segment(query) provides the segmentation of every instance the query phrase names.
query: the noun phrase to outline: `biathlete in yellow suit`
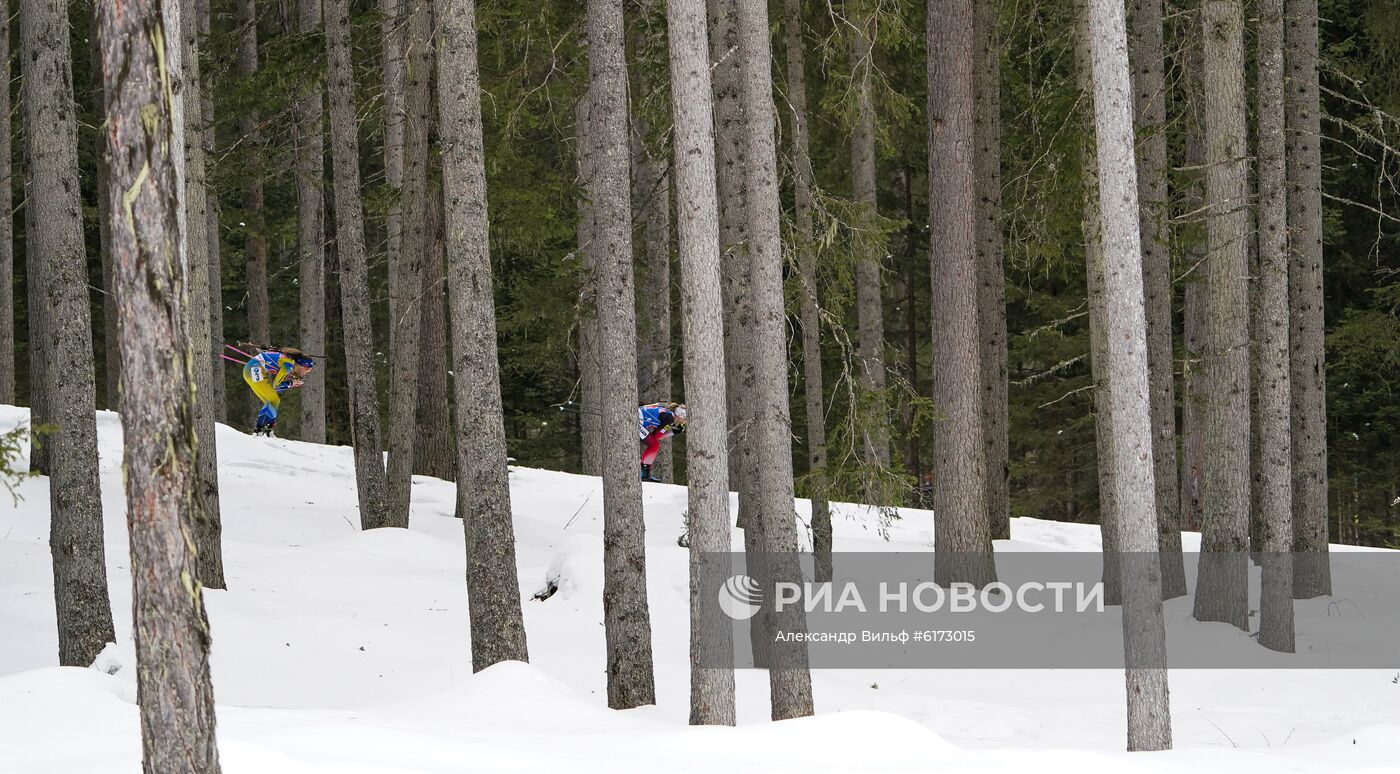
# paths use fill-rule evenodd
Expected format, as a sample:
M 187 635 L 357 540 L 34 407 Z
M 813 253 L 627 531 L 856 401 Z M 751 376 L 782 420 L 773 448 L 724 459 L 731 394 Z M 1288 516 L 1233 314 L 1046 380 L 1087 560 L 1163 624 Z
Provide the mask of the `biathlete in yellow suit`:
M 303 386 L 305 378 L 315 366 L 315 360 L 294 348 L 284 348 L 279 351 L 260 351 L 247 362 L 243 369 L 244 380 L 263 404 L 257 413 L 254 435 L 271 436 L 277 420 L 281 397 L 287 390 Z

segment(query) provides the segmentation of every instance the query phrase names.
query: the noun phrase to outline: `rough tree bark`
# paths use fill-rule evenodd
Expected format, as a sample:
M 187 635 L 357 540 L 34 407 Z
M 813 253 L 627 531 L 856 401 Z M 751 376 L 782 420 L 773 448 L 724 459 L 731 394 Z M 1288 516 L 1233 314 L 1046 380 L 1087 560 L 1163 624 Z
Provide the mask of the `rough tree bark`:
M 17 363 L 15 355 L 15 321 L 13 259 L 13 234 L 11 121 L 10 116 L 11 103 L 9 88 L 0 89 L 0 403 L 16 404 L 15 377 Z M 10 8 L 8 0 L 0 6 L 0 83 L 10 84 Z
M 797 581 L 801 576 L 797 561 L 798 541 L 793 503 L 794 490 L 790 442 L 791 428 L 788 400 L 786 337 L 782 273 L 783 259 L 779 228 L 780 218 L 767 0 L 739 0 L 737 20 L 742 64 L 741 92 L 744 120 L 745 185 L 748 199 L 748 230 L 751 267 L 752 358 L 750 362 L 752 386 L 750 417 L 753 452 L 762 463 L 753 474 L 756 511 L 751 518 L 761 526 L 764 551 L 774 580 Z M 769 669 L 772 718 L 777 720 L 813 714 L 810 673 L 804 658 Z M 802 613 L 790 606 L 786 612 L 773 615 L 779 629 L 789 632 L 806 631 Z
M 1170 749 L 1171 745 L 1170 713 L 1158 543 L 1153 423 L 1149 383 L 1148 327 L 1144 301 L 1143 260 L 1139 229 L 1140 216 L 1134 147 L 1133 107 L 1123 3 L 1118 0 L 1090 0 L 1097 150 L 1105 286 L 1109 381 L 1112 411 L 1114 485 L 1120 548 L 1125 552 L 1122 564 L 1123 622 L 1127 703 L 1127 744 L 1129 751 Z
M 799 271 L 803 285 L 800 306 L 809 470 L 812 509 L 811 520 L 816 578 L 819 582 L 831 580 L 833 536 L 829 504 L 822 493 L 827 454 L 826 449 L 820 326 L 820 312 L 815 251 L 811 244 L 813 216 L 813 172 L 809 150 L 809 132 L 806 94 L 802 10 L 801 0 L 784 0 L 788 102 L 792 111 L 791 127 L 794 198 L 794 249 L 798 256 Z
M 1241 0 L 1205 0 L 1202 6 L 1203 60 L 1208 250 L 1206 265 L 1209 330 L 1206 353 L 1205 487 L 1210 496 L 1206 499 L 1202 546 L 1193 615 L 1201 621 L 1221 621 L 1248 629 L 1247 561 L 1249 512 L 1251 503 L 1249 451 L 1249 376 L 1248 263 L 1249 213 L 1243 42 L 1243 6 Z
M 473 670 L 479 670 L 503 660 L 528 660 L 520 603 L 500 389 L 489 247 L 474 0 L 435 0 L 440 138 L 443 154 L 443 206 L 452 312 L 456 447 L 459 473 L 457 495 L 466 533 Z
M 208 257 L 206 160 L 203 142 L 199 25 L 197 13 L 192 10 L 181 15 L 182 103 L 179 108 L 183 118 L 184 166 L 184 199 L 186 212 L 182 234 L 187 264 L 185 287 L 187 296 L 185 329 L 193 349 L 194 430 L 197 441 L 196 462 L 196 507 L 193 512 L 199 580 L 206 588 L 226 588 L 221 543 L 222 526 L 218 476 L 213 382 L 222 376 L 224 362 L 215 350 L 209 323 L 210 300 L 208 296 L 210 286 Z
M 1295 567 L 1294 597 L 1307 598 L 1332 594 L 1328 547 L 1328 501 L 1322 223 L 1321 156 L 1317 0 L 1287 0 L 1286 5 L 1287 94 L 1286 98 L 1288 206 L 1291 260 L 1289 279 L 1291 334 L 1291 423 L 1295 510 L 1293 549 L 1299 555 Z
M 124 458 L 132 570 L 134 626 L 144 771 L 216 774 L 220 770 L 215 742 L 215 713 L 208 658 L 210 635 L 196 569 L 195 541 L 188 531 L 200 508 L 198 408 L 196 398 L 201 365 L 188 327 L 189 314 L 190 289 L 182 252 L 189 247 L 184 202 L 183 157 L 190 130 L 184 123 L 184 109 L 199 106 L 196 90 L 188 106 L 170 89 L 181 73 L 181 40 L 195 25 L 182 26 L 177 2 L 98 3 L 98 14 L 107 96 L 106 122 L 110 175 L 104 197 L 108 199 L 119 302 L 120 349 L 126 372 L 146 375 L 124 385 L 121 412 L 126 441 Z M 154 39 L 164 47 L 131 44 Z
M 977 246 L 979 333 L 983 388 L 983 415 L 986 451 L 987 503 L 992 539 L 1009 539 L 1009 442 L 1008 365 L 1001 185 L 1000 57 L 1001 45 L 997 32 L 999 3 L 993 0 L 976 3 L 974 22 L 976 33 L 976 103 L 974 117 L 976 140 L 975 172 L 977 183 Z
M 749 278 L 747 195 L 744 168 L 744 111 L 741 98 L 741 66 L 737 22 L 737 0 L 707 0 L 710 34 L 713 106 L 716 147 L 716 178 L 723 285 L 727 414 L 729 425 L 729 487 L 740 494 L 740 527 L 747 523 L 746 515 L 753 503 L 749 472 L 753 469 L 752 442 L 748 439 L 747 398 L 752 383 L 751 352 L 752 344 L 747 334 Z
M 264 230 L 264 195 L 261 156 L 256 149 L 260 142 L 259 117 L 254 109 L 239 119 L 239 131 L 250 150 L 244 157 L 246 181 L 244 201 L 248 224 L 245 230 L 245 257 L 247 296 L 247 330 L 251 341 L 264 345 L 270 344 L 270 310 L 268 279 L 268 248 Z M 237 0 L 236 22 L 241 32 L 238 44 L 237 67 L 239 76 L 250 79 L 258 70 L 258 19 L 256 0 Z
M 688 527 L 690 540 L 691 680 L 691 724 L 735 725 L 735 677 L 732 669 L 701 668 L 700 663 L 732 653 L 732 629 L 726 621 L 715 616 L 716 605 L 702 603 L 700 592 L 701 556 L 730 550 L 729 502 L 727 483 L 727 431 L 724 370 L 723 309 L 711 89 L 705 12 L 696 2 L 667 2 L 673 119 L 678 241 L 680 253 L 682 330 L 684 346 L 684 386 L 692 415 L 687 432 Z
M 933 401 L 944 418 L 935 429 L 935 478 L 934 509 L 940 516 L 935 525 L 936 558 L 935 575 L 939 584 L 963 580 L 981 586 L 996 580 L 987 507 L 986 454 L 978 312 L 975 205 L 976 199 L 973 116 L 975 96 L 973 6 L 971 0 L 928 0 L 929 153 L 931 264 L 933 295 Z
M 593 205 L 598 264 L 596 279 L 600 355 L 611 366 L 602 370 L 601 428 L 604 502 L 604 601 L 609 707 L 620 709 L 655 703 L 650 620 L 646 592 L 641 487 L 638 468 L 636 381 L 636 337 L 632 257 L 629 152 L 627 132 L 627 74 L 624 56 L 622 0 L 590 0 L 587 5 L 590 73 L 595 143 L 594 167 L 589 193 Z
M 887 468 L 890 462 L 888 420 L 884 397 L 887 378 L 885 365 L 881 265 L 881 252 L 871 243 L 856 256 L 856 309 L 857 313 L 859 377 L 865 393 L 862 400 L 870 409 L 861 423 L 863 463 Z M 853 69 L 852 78 L 857 104 L 856 119 L 851 138 L 851 156 L 853 196 L 867 222 L 867 234 L 878 216 L 876 176 L 875 125 L 876 120 L 872 89 L 873 51 L 878 17 L 870 3 L 856 5 L 860 10 L 850 21 L 853 27 L 852 52 Z
M 56 0 L 24 0 L 20 6 L 20 54 L 23 70 L 21 95 L 26 154 L 26 251 L 31 259 L 31 299 L 39 302 L 44 357 L 54 364 L 41 370 L 37 391 L 48 402 L 42 420 L 56 425 L 56 431 L 43 439 L 49 451 L 51 526 L 49 542 L 52 551 L 60 665 L 88 666 L 114 635 L 104 559 L 102 510 L 96 432 L 94 367 L 78 173 L 77 121 L 72 83 L 67 3 Z
M 449 388 L 449 371 L 456 371 L 449 365 L 448 350 L 449 345 L 445 304 L 447 293 L 443 215 L 443 189 L 436 184 L 430 182 L 426 205 L 424 264 L 422 276 L 422 293 L 421 344 L 419 351 L 420 390 L 416 420 L 417 434 L 413 473 L 448 480 L 455 480 L 455 463 L 451 430 Z
M 324 90 L 318 79 L 296 103 L 296 178 L 298 207 L 299 293 L 300 349 L 315 354 L 324 354 L 326 342 L 325 319 L 325 235 L 323 186 L 324 182 L 324 146 L 322 125 Z M 324 444 L 326 435 L 326 370 L 323 363 L 322 373 L 309 380 L 301 390 L 300 440 Z M 321 28 L 321 0 L 297 0 L 298 33 L 307 37 L 319 37 Z
M 370 304 L 360 181 L 354 78 L 351 57 L 348 0 L 327 0 L 324 7 L 328 64 L 328 90 L 330 111 L 336 242 L 340 273 L 345 350 L 347 354 L 374 352 L 369 315 Z M 348 357 L 346 364 L 350 413 L 361 524 L 364 530 L 387 526 L 385 469 L 381 450 L 379 412 L 374 375 L 368 357 Z
M 632 180 L 634 201 L 639 212 L 633 218 L 642 222 L 642 248 L 639 254 L 642 265 L 637 275 L 638 317 L 638 390 L 641 401 L 646 403 L 671 400 L 671 322 L 670 178 L 667 158 L 654 156 L 647 148 L 642 138 L 648 131 L 639 119 L 633 119 L 639 127 L 632 139 Z M 653 476 L 665 482 L 673 481 L 672 443 L 663 443 L 653 465 Z
M 1259 644 L 1281 652 L 1295 652 L 1292 545 L 1293 533 L 1290 410 L 1288 207 L 1284 83 L 1284 0 L 1259 0 L 1257 25 L 1258 199 L 1258 252 L 1253 327 L 1257 405 L 1254 419 L 1259 438 L 1258 477 L 1255 483 L 1259 544 L 1252 547 L 1262 559 Z
M 1165 599 L 1186 594 L 1184 563 L 1181 554 L 1179 503 L 1175 478 L 1176 462 L 1175 402 L 1173 389 L 1172 298 L 1168 221 L 1166 106 L 1162 0 L 1133 0 L 1129 43 L 1135 104 L 1134 119 L 1139 143 L 1138 172 L 1142 266 L 1146 304 L 1149 378 L 1152 410 L 1154 472 L 1162 564 L 1162 590 Z
M 404 172 L 400 214 L 400 252 L 392 271 L 396 276 L 399 293 L 390 323 L 392 351 L 408 358 L 417 358 L 421 336 L 422 298 L 422 271 L 427 240 L 425 227 L 428 153 L 428 126 L 431 107 L 430 82 L 432 59 L 429 49 L 432 21 L 431 0 L 408 0 L 406 14 L 407 40 L 414 42 L 407 50 L 405 60 Z M 407 368 L 393 370 L 389 383 L 387 480 L 388 526 L 407 527 L 409 522 L 419 380 L 419 369 Z

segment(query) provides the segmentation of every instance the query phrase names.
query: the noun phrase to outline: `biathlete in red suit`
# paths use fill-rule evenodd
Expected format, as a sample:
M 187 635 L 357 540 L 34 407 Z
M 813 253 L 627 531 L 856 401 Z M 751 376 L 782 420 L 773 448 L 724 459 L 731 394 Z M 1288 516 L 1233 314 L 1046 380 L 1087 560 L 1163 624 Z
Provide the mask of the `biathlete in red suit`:
M 665 438 L 684 432 L 687 416 L 686 408 L 683 404 L 671 403 L 653 403 L 639 407 L 639 437 L 641 445 L 641 480 L 649 482 L 660 482 L 651 475 L 652 464 L 660 449 L 660 442 Z

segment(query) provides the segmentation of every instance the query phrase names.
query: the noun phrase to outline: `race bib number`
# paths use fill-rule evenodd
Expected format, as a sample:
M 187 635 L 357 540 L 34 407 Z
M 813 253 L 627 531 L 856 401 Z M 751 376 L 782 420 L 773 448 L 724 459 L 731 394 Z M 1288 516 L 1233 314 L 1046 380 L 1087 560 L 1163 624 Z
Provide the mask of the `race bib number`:
M 253 366 L 250 372 L 252 381 L 256 383 L 263 381 L 263 369 L 259 366 Z

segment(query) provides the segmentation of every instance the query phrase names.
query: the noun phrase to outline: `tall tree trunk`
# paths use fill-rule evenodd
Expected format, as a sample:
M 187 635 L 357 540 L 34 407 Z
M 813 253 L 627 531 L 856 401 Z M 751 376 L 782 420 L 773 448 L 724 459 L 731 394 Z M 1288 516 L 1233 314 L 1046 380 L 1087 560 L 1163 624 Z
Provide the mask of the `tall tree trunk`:
M 707 0 L 709 22 L 716 150 L 716 178 L 723 285 L 727 414 L 729 425 L 729 487 L 740 494 L 740 526 L 744 526 L 753 503 L 748 477 L 753 467 L 751 442 L 747 438 L 748 379 L 751 342 L 746 339 L 741 321 L 747 317 L 749 278 L 747 199 L 744 165 L 744 111 L 741 98 L 741 61 L 737 20 L 737 0 Z
M 260 146 L 259 117 L 254 109 L 239 120 L 239 131 L 249 150 L 244 157 L 246 181 L 243 203 L 248 216 L 244 242 L 247 296 L 247 329 L 250 340 L 261 345 L 270 345 L 270 309 L 268 279 L 268 252 L 263 215 L 264 199 Z M 237 59 L 238 73 L 245 78 L 251 78 L 258 69 L 258 19 L 256 0 L 237 0 L 237 23 L 240 29 Z
M 671 320 L 670 179 L 667 160 L 653 156 L 638 135 L 646 135 L 646 128 L 638 119 L 634 119 L 641 128 L 634 136 L 632 143 L 634 201 L 639 211 L 637 217 L 642 223 L 641 267 L 638 273 L 638 391 L 642 402 L 668 401 L 671 397 Z M 673 457 L 671 444 L 663 444 L 653 464 L 653 476 L 665 482 L 673 482 Z
M 1121 570 L 1119 562 L 1119 510 L 1117 506 L 1112 423 L 1112 404 L 1109 383 L 1109 357 L 1103 247 L 1103 234 L 1096 141 L 1094 131 L 1093 32 L 1091 28 L 1088 3 L 1082 0 L 1077 4 L 1076 71 L 1078 86 L 1086 101 L 1081 154 L 1084 204 L 1081 219 L 1086 265 L 1086 286 L 1089 321 L 1091 376 L 1093 383 L 1096 453 L 1102 557 L 1102 579 L 1107 604 L 1121 605 Z
M 44 418 L 58 429 L 43 439 L 49 448 L 51 526 L 50 537 L 58 627 L 59 659 L 63 666 L 88 666 L 114 635 L 104 559 L 102 511 L 95 416 L 94 356 L 91 336 L 86 252 L 84 247 L 78 175 L 78 146 L 74 96 L 72 85 L 67 4 L 58 0 L 24 0 L 20 7 L 21 60 L 23 64 L 22 100 L 26 156 L 26 253 L 35 256 L 30 282 L 37 280 L 47 347 L 42 354 L 51 364 L 43 369 L 40 389 L 48 401 Z
M 801 0 L 784 0 L 784 21 L 786 40 L 788 103 L 792 111 L 791 124 L 793 179 L 795 204 L 794 221 L 794 248 L 797 253 L 802 286 L 800 306 L 807 433 L 813 547 L 816 563 L 816 578 L 819 582 L 831 580 L 833 536 L 830 509 L 823 491 L 825 484 L 823 476 L 827 454 L 826 448 L 820 327 L 820 312 L 815 251 L 812 244 L 813 214 L 813 173 L 809 149 L 809 131 L 806 96 L 802 9 Z
M 1106 327 L 1109 352 L 1109 390 L 1111 394 L 1115 501 L 1119 511 L 1119 546 L 1126 552 L 1122 566 L 1123 625 L 1126 671 L 1128 750 L 1133 751 L 1171 748 L 1170 711 L 1162 602 L 1158 540 L 1153 423 L 1149 383 L 1148 327 L 1145 309 L 1138 193 L 1134 147 L 1133 111 L 1123 2 L 1116 0 L 1091 0 L 1090 13 L 1092 40 L 1097 148 L 1105 273 Z
M 445 304 L 447 292 L 443 219 L 443 190 L 437 184 L 430 184 L 426 204 L 424 270 L 422 277 L 422 344 L 419 349 L 420 392 L 416 420 L 417 431 L 414 473 L 446 480 L 455 480 L 455 462 L 451 432 L 449 389 L 449 371 L 455 371 L 448 362 L 448 337 Z
M 624 57 L 622 0 L 589 0 L 587 9 L 591 92 L 593 99 L 593 132 L 596 137 L 594 168 L 589 193 L 593 205 L 598 264 L 596 280 L 600 355 L 611 366 L 602 370 L 602 450 L 604 505 L 604 600 L 609 706 L 618 710 L 655 702 L 650 620 L 647 600 L 641 490 L 638 467 L 636 381 L 636 337 L 632 257 L 629 152 L 627 132 L 627 73 Z
M 405 59 L 404 175 L 400 214 L 402 231 L 397 265 L 393 268 L 400 293 L 391 323 L 393 352 L 402 357 L 417 358 L 421 335 L 422 299 L 422 270 L 427 242 L 425 226 L 428 152 L 428 118 L 431 107 L 430 85 L 431 61 L 429 46 L 432 24 L 430 0 L 409 0 L 406 21 L 408 39 L 415 42 Z M 390 387 L 387 473 L 388 489 L 388 525 L 407 528 L 409 521 L 419 378 L 418 368 L 391 369 Z
M 101 192 L 105 191 L 107 177 L 105 135 L 99 130 L 94 144 L 97 157 L 95 161 L 99 241 L 98 247 L 101 271 L 103 326 L 103 394 L 100 403 L 109 410 L 117 410 L 119 391 L 119 356 L 116 327 L 116 314 L 117 300 L 113 281 L 107 203 Z M 90 18 L 89 51 L 91 66 L 91 92 L 89 97 L 93 115 L 102 116 L 105 110 L 105 94 L 100 66 L 101 52 L 95 10 Z M 10 159 L 7 155 L 0 163 L 5 165 L 4 178 L 8 180 Z M 3 61 L 4 74 L 8 75 L 8 56 Z M 5 241 L 3 249 L 11 249 L 13 239 Z M 8 41 L 4 41 L 5 54 L 8 54 Z M 8 106 L 8 92 L 2 96 Z M 2 141 L 8 144 L 10 139 L 7 135 Z M 1 383 L 7 375 L 0 375 Z M 8 219 L 5 227 L 13 224 Z
M 328 59 L 328 90 L 330 110 L 336 241 L 336 251 L 339 260 L 350 418 L 352 430 L 361 525 L 364 530 L 387 526 L 386 479 L 380 441 L 379 408 L 372 362 L 367 354 L 374 351 L 369 316 L 370 305 L 360 180 L 354 78 L 351 57 L 348 0 L 327 0 L 324 6 Z
M 1207 299 L 1209 322 L 1207 351 L 1205 488 L 1207 492 L 1201 554 L 1193 615 L 1200 621 L 1225 621 L 1245 630 L 1248 626 L 1247 572 L 1248 522 L 1250 505 L 1248 272 L 1247 243 L 1249 228 L 1243 41 L 1243 9 L 1241 0 L 1205 0 L 1203 6 L 1206 180 L 1208 246 L 1207 269 Z
M 801 577 L 797 559 L 798 542 L 793 509 L 794 488 L 791 454 L 791 424 L 788 401 L 786 341 L 774 111 L 767 0 L 739 0 L 737 20 L 742 62 L 741 96 L 744 115 L 745 184 L 748 201 L 748 231 L 751 262 L 751 377 L 753 385 L 750 417 L 754 459 L 763 461 L 754 474 L 755 521 L 761 525 L 764 550 L 775 581 L 798 581 Z M 804 658 L 769 669 L 772 717 L 777 720 L 813 714 L 810 674 Z M 781 631 L 798 632 L 806 630 L 802 613 L 791 607 L 773 617 Z
M 456 447 L 459 473 L 457 496 L 466 534 L 473 670 L 479 670 L 503 660 L 528 660 L 519 591 L 501 400 L 489 247 L 474 0 L 436 0 L 438 88 L 445 222 L 452 309 Z
M 601 406 L 601 385 L 602 373 L 599 349 L 596 295 L 596 278 L 599 257 L 595 237 L 594 203 L 589 199 L 593 184 L 596 135 L 593 129 L 593 104 L 590 87 L 576 104 L 576 150 L 580 182 L 577 235 L 581 269 L 578 327 L 578 358 L 582 409 L 580 413 L 582 471 L 588 475 L 602 475 Z
M 1287 172 L 1291 262 L 1289 280 L 1291 335 L 1291 424 L 1295 510 L 1293 550 L 1300 555 L 1295 567 L 1294 595 L 1297 599 L 1331 595 L 1331 577 L 1328 556 L 1328 499 L 1322 221 L 1320 102 L 1318 72 L 1318 0 L 1288 0 L 1285 7 L 1287 66 Z
M 197 12 L 192 8 L 181 16 L 180 39 L 184 42 L 181 53 L 183 92 L 180 110 L 183 119 L 184 163 L 184 198 L 186 209 L 182 234 L 187 263 L 185 325 L 192 347 L 195 394 L 194 407 L 194 428 L 197 444 L 195 459 L 196 507 L 193 511 L 199 580 L 207 588 L 226 588 L 221 543 L 222 524 L 218 481 L 215 414 L 212 399 L 214 381 L 222 377 L 222 360 L 214 349 L 209 322 L 209 277 L 207 225 L 206 168 L 203 139 L 199 33 Z
M 723 323 L 712 99 L 705 14 L 696 2 L 667 2 L 673 117 L 678 240 L 680 255 L 684 384 L 691 416 L 687 433 L 688 524 L 690 540 L 691 682 L 690 723 L 694 724 L 735 725 L 735 677 L 732 669 L 702 668 L 704 661 L 727 658 L 732 651 L 732 627 L 716 614 L 717 606 L 701 602 L 700 566 L 703 555 L 729 551 L 730 542 Z
M 12 153 L 11 145 L 10 92 L 8 85 L 0 90 L 0 403 L 16 404 L 15 372 L 18 365 L 15 354 L 15 322 L 13 258 Z M 11 80 L 10 63 L 10 10 L 8 0 L 0 8 L 0 83 L 9 84 Z
M 1001 186 L 1000 55 L 1002 46 L 996 29 L 1000 3 L 995 0 L 977 2 L 974 19 L 976 34 L 976 104 L 974 118 L 976 141 L 978 302 L 983 391 L 983 417 L 986 451 L 987 504 L 992 539 L 1009 539 L 1009 441 L 1008 366 Z
M 220 770 L 216 745 L 214 702 L 208 661 L 209 629 L 203 605 L 196 548 L 185 533 L 201 508 L 199 409 L 195 400 L 201 373 L 197 343 L 187 325 L 191 318 L 207 317 L 206 309 L 190 314 L 190 289 L 200 296 L 208 288 L 191 289 L 182 252 L 190 247 L 183 181 L 185 142 L 199 130 L 185 126 L 184 110 L 199 107 L 198 90 L 187 92 L 189 105 L 169 98 L 171 81 L 181 77 L 181 37 L 190 45 L 197 24 L 181 22 L 178 3 L 98 3 L 107 103 L 104 131 L 109 139 L 110 179 L 101 195 L 108 199 L 120 304 L 119 323 L 124 372 L 144 374 L 124 385 L 121 412 L 126 441 L 124 460 L 132 569 L 134 626 L 144 771 L 216 774 Z M 130 42 L 149 38 L 164 42 L 164 51 Z M 205 217 L 191 210 L 188 218 Z
M 869 413 L 861 420 L 863 462 L 868 465 L 889 466 L 888 414 L 885 404 L 886 369 L 885 365 L 881 267 L 882 250 L 878 250 L 875 244 L 866 243 L 856 257 L 856 307 L 857 311 L 859 378 L 866 395 L 862 403 L 869 406 Z M 873 47 L 878 18 L 871 4 L 861 4 L 861 12 L 850 20 L 853 26 L 852 77 L 857 107 L 851 142 L 853 197 L 867 222 L 866 233 L 871 235 L 878 212 L 876 177 L 875 110 L 872 91 Z M 877 493 L 871 491 L 868 496 L 872 501 Z
M 1142 266 L 1146 307 L 1148 360 L 1152 413 L 1154 469 L 1164 598 L 1172 598 L 1186 594 L 1184 563 L 1181 554 L 1180 519 L 1175 475 L 1176 465 L 1175 402 L 1173 388 L 1172 299 L 1168 222 L 1166 99 L 1164 67 L 1162 0 L 1134 0 L 1129 41 L 1135 103 L 1135 126 L 1139 141 L 1139 187 Z
M 1086 265 L 1086 287 L 1090 334 L 1090 356 L 1094 414 L 1101 542 L 1103 560 L 1102 573 L 1106 602 L 1113 605 L 1121 604 L 1121 572 L 1119 562 L 1119 511 L 1117 505 L 1112 424 L 1112 404 L 1109 383 L 1109 351 L 1107 337 L 1107 300 L 1105 294 L 1102 215 L 1100 203 L 1098 164 L 1094 132 L 1093 32 L 1091 26 L 1088 3 L 1083 0 L 1077 4 L 1076 69 L 1078 85 L 1087 103 L 1081 152 L 1084 204 L 1081 219 Z
M 209 288 L 211 345 L 223 346 L 224 338 L 222 286 L 221 237 L 217 193 L 215 187 L 206 187 L 207 253 Z M 206 159 L 213 159 L 217 140 L 212 82 L 201 84 L 202 124 L 205 128 L 203 142 Z M 226 422 L 227 406 L 223 361 L 219 360 L 211 396 L 216 422 Z M 207 40 L 210 33 L 210 0 L 195 0 L 191 6 L 197 18 L 199 35 Z
M 322 128 L 324 93 L 318 78 L 297 103 L 297 151 L 296 174 L 298 211 L 300 346 L 303 351 L 318 354 L 325 354 L 325 239 L 323 186 L 324 182 L 324 146 Z M 321 373 L 309 380 L 302 389 L 300 435 L 303 442 L 324 443 L 326 436 L 326 376 L 324 366 Z M 321 26 L 321 0 L 297 0 L 298 32 L 305 37 L 319 37 Z
M 381 68 L 384 108 L 384 136 L 383 157 L 385 182 L 389 189 L 388 210 L 386 214 L 388 273 L 389 340 L 391 353 L 399 351 L 394 340 L 400 298 L 398 262 L 402 254 L 402 208 L 406 127 L 406 68 L 407 24 L 405 18 L 407 0 L 377 0 L 380 17 L 379 27 L 382 53 Z
M 1292 545 L 1293 541 L 1292 482 L 1290 434 L 1289 296 L 1288 211 L 1284 79 L 1284 0 L 1259 0 L 1257 29 L 1258 51 L 1257 62 L 1259 257 L 1253 321 L 1257 406 L 1255 420 L 1259 442 L 1256 488 L 1259 545 L 1252 547 L 1262 558 L 1259 642 L 1267 649 L 1295 652 Z
M 939 583 L 963 581 L 982 586 L 995 580 L 990 527 L 986 506 L 987 486 L 986 453 L 978 309 L 975 206 L 977 195 L 973 139 L 975 90 L 973 8 L 972 0 L 928 0 L 928 34 L 930 229 L 932 249 L 934 403 L 944 418 L 935 429 L 935 479 L 934 509 L 940 516 L 935 525 L 937 554 L 935 574 Z
M 1204 358 L 1207 328 L 1205 273 L 1206 248 L 1201 214 L 1205 206 L 1203 169 L 1205 162 L 1203 117 L 1205 96 L 1202 75 L 1202 46 L 1199 1 L 1188 9 L 1188 22 L 1184 24 L 1186 39 L 1181 42 L 1183 76 L 1187 117 L 1183 160 L 1185 168 L 1181 208 L 1184 213 L 1196 213 L 1196 221 L 1183 228 L 1183 249 L 1181 274 L 1185 276 L 1183 295 L 1183 324 L 1182 409 L 1181 512 L 1183 529 L 1200 531 L 1204 516 L 1205 378 Z

